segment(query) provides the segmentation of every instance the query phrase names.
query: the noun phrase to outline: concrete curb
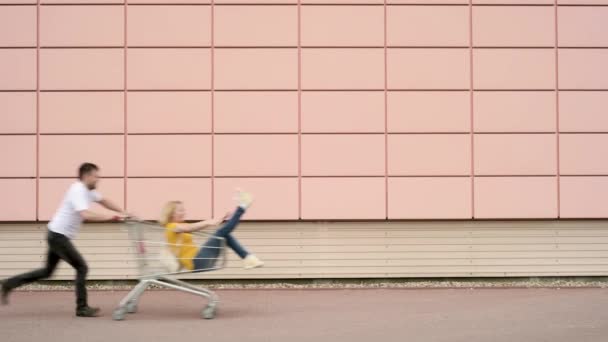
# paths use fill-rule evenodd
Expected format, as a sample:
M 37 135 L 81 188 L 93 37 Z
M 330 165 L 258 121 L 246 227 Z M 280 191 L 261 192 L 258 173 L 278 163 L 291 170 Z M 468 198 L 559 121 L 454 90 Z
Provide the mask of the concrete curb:
M 477 289 L 524 288 L 608 288 L 608 277 L 553 277 L 551 278 L 482 278 L 452 279 L 339 279 L 305 280 L 189 280 L 190 283 L 212 289 L 231 290 L 242 290 L 246 289 L 271 290 L 348 289 L 460 289 L 464 288 Z M 46 281 L 40 283 L 23 286 L 18 290 L 27 291 L 73 291 L 73 283 L 69 281 Z M 95 291 L 122 291 L 131 289 L 137 280 L 129 281 L 88 281 L 88 289 Z

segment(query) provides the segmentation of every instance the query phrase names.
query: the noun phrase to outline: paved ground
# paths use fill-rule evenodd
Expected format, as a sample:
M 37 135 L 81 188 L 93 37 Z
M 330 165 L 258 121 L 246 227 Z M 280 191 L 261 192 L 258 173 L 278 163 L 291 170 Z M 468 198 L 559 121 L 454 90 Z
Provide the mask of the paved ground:
M 465 342 L 534 342 L 538 341 L 569 342 L 608 341 L 608 289 L 455 289 L 375 290 L 231 290 L 218 292 L 222 299 L 221 310 L 215 320 L 207 321 L 199 318 L 199 312 L 203 304 L 197 297 L 170 291 L 154 291 L 145 294 L 140 305 L 140 311 L 121 322 L 111 321 L 111 311 L 124 293 L 120 292 L 90 292 L 91 302 L 101 306 L 104 311 L 104 317 L 92 319 L 74 318 L 73 313 L 73 294 L 69 292 L 20 292 L 13 295 L 10 307 L 0 307 L 0 342 L 41 341 L 47 342 L 194 341 L 233 342 L 300 342 L 321 341 L 378 342 L 382 341 Z

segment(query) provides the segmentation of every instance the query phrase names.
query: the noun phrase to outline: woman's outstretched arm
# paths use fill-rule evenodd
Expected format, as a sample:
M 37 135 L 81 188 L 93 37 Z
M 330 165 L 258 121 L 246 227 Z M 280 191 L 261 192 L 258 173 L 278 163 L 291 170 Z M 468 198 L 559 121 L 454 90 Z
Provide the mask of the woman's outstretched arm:
M 202 230 L 209 227 L 216 226 L 222 223 L 224 218 L 219 219 L 211 219 L 197 222 L 193 223 L 177 223 L 174 231 L 177 233 L 188 233 Z

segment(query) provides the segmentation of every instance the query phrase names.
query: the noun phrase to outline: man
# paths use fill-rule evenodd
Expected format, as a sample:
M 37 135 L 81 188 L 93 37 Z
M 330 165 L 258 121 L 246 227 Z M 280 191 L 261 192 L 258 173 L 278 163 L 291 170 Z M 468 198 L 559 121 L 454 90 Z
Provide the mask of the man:
M 86 279 L 88 267 L 85 261 L 71 241 L 77 234 L 83 221 L 101 222 L 106 221 L 117 221 L 122 220 L 127 216 L 120 207 L 109 200 L 104 198 L 95 190 L 99 179 L 99 168 L 93 163 L 83 163 L 79 169 L 79 180 L 70 186 L 59 208 L 48 225 L 48 234 L 47 238 L 48 248 L 45 267 L 7 279 L 2 283 L 1 296 L 2 304 L 8 304 L 8 296 L 11 291 L 19 286 L 37 281 L 51 276 L 56 268 L 59 261 L 63 260 L 70 264 L 77 272 L 75 282 L 77 302 L 76 316 L 83 317 L 96 317 L 99 313 L 99 308 L 89 307 L 87 302 Z M 115 214 L 102 214 L 90 210 L 91 202 L 97 202 L 106 208 L 115 212 Z

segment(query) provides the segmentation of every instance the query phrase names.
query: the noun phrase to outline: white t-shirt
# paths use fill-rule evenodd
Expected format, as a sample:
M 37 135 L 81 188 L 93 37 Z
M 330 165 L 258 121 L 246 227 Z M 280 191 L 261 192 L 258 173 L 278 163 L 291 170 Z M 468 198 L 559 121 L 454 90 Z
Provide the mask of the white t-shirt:
M 82 182 L 79 181 L 72 184 L 68 190 L 59 208 L 48 225 L 48 228 L 52 231 L 66 236 L 71 239 L 75 237 L 83 220 L 79 212 L 85 210 L 89 209 L 92 202 L 97 202 L 101 201 L 102 197 L 97 191 L 88 189 Z

